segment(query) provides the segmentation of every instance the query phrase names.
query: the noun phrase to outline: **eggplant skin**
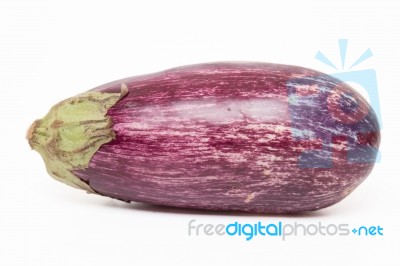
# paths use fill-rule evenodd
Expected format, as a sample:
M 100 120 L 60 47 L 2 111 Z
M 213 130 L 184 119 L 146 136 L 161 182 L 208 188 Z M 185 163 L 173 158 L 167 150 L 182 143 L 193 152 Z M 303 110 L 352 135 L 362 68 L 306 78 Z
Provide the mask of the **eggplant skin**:
M 120 200 L 141 202 L 169 206 L 213 210 L 226 210 L 265 213 L 292 213 L 322 209 L 339 202 L 355 189 L 370 173 L 374 165 L 380 141 L 380 130 L 375 113 L 362 96 L 343 82 L 325 74 L 301 67 L 275 64 L 246 62 L 221 62 L 180 67 L 153 74 L 128 78 L 112 82 L 93 89 L 94 92 L 117 93 L 121 91 L 121 85 L 128 89 L 126 95 L 107 110 L 107 116 L 112 120 L 112 129 L 115 133 L 114 139 L 100 146 L 85 167 L 71 169 L 72 173 L 89 186 L 96 193 Z

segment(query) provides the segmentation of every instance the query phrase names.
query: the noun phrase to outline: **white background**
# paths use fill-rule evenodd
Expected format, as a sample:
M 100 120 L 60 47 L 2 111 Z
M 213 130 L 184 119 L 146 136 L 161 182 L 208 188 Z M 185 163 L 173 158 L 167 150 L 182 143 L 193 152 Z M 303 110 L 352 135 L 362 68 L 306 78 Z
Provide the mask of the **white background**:
M 398 172 L 399 161 L 399 61 L 399 7 L 396 1 L 176 1 L 61 1 L 39 0 L 33 1 L 1 0 L 0 5 L 0 168 L 0 265 L 144 265 L 148 264 L 197 265 L 400 265 L 400 184 Z M 381 152 L 382 160 L 363 184 L 345 200 L 334 206 L 308 215 L 296 216 L 242 215 L 187 211 L 118 202 L 110 199 L 86 194 L 50 179 L 39 155 L 30 149 L 25 138 L 25 132 L 34 119 L 42 117 L 52 105 L 63 99 L 115 79 L 163 70 L 172 67 L 194 63 L 227 60 L 248 60 L 300 65 L 329 73 L 338 72 L 313 59 L 319 49 L 337 65 L 341 65 L 337 41 L 340 37 L 349 39 L 348 63 L 351 63 L 369 47 L 375 55 L 353 70 L 373 68 L 377 73 L 383 123 Z M 372 237 L 309 237 L 299 236 L 283 241 L 269 237 L 259 237 L 247 242 L 241 237 L 189 237 L 187 231 L 190 219 L 196 219 L 196 223 L 264 222 L 343 223 L 354 225 L 379 225 L 384 228 L 384 235 Z

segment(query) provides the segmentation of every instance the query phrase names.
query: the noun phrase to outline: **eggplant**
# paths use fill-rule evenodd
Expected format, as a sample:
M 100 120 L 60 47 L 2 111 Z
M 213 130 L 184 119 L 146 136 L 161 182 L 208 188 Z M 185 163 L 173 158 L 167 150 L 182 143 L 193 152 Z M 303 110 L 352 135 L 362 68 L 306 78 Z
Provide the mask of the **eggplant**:
M 317 71 L 296 66 L 249 62 L 218 62 L 179 67 L 152 74 L 132 77 L 108 83 L 56 104 L 45 117 L 32 123 L 27 135 L 31 148 L 40 153 L 51 176 L 68 185 L 93 193 L 129 202 L 133 201 L 168 206 L 212 210 L 242 211 L 260 213 L 294 213 L 321 209 L 339 202 L 355 189 L 371 172 L 377 156 L 380 140 L 380 128 L 374 111 L 361 95 L 342 81 Z

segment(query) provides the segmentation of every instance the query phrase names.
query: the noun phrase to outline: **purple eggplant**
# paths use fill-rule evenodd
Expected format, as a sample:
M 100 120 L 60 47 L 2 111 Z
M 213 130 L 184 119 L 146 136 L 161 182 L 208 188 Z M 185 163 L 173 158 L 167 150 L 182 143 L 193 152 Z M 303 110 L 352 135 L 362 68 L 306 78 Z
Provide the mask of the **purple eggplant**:
M 291 213 L 321 209 L 339 202 L 357 187 L 372 170 L 377 156 L 380 139 L 380 130 L 375 113 L 362 96 L 343 82 L 325 74 L 302 67 L 263 63 L 223 62 L 185 66 L 147 75 L 133 77 L 111 82 L 61 102 L 54 106 L 43 119 L 35 121 L 28 131 L 28 139 L 31 147 L 42 155 L 49 174 L 59 181 L 88 192 L 126 201 L 142 202 L 167 206 L 213 210 L 226 210 L 265 213 Z

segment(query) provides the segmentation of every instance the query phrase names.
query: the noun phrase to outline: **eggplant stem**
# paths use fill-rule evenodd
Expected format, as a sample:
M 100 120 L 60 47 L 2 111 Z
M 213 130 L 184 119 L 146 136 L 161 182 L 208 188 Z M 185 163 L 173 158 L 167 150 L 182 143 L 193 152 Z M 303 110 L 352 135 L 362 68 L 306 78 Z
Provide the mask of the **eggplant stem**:
M 95 91 L 90 91 L 65 100 L 53 106 L 47 115 L 41 119 L 35 120 L 28 130 L 26 137 L 31 148 L 40 153 L 45 163 L 48 173 L 55 179 L 73 187 L 79 188 L 85 190 L 90 193 L 96 193 L 89 185 L 74 174 L 74 170 L 87 168 L 92 157 L 100 147 L 102 145 L 116 138 L 116 134 L 112 128 L 112 123 L 111 118 L 107 116 L 107 111 L 128 93 L 128 89 L 126 85 L 122 84 L 120 93 L 110 93 Z

